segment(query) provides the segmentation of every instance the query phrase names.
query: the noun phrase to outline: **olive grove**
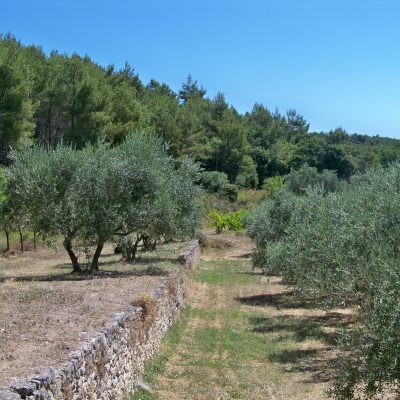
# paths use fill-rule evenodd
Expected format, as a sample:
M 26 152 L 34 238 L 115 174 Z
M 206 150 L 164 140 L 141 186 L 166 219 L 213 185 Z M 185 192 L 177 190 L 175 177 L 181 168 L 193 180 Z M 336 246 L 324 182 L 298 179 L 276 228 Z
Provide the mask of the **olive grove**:
M 325 305 L 354 307 L 354 311 L 360 320 L 357 326 L 345 331 L 337 338 L 346 351 L 340 361 L 335 387 L 331 391 L 331 396 L 340 399 L 371 398 L 391 387 L 399 391 L 400 367 L 400 306 L 400 164 L 394 164 L 386 170 L 379 169 L 354 177 L 352 184 L 340 186 L 340 190 L 328 193 L 320 186 L 309 187 L 303 196 L 297 196 L 285 187 L 266 200 L 253 215 L 249 225 L 249 233 L 256 245 L 253 262 L 266 272 L 281 275 L 285 281 L 293 285 L 301 292 L 317 299 Z
M 195 184 L 199 178 L 199 167 L 187 158 L 178 163 L 164 152 L 161 138 L 148 134 L 136 133 L 128 136 L 121 145 L 111 148 L 107 144 L 88 145 L 79 151 L 70 146 L 59 145 L 53 149 L 38 145 L 11 152 L 12 165 L 5 170 L 6 181 L 1 216 L 5 227 L 9 216 L 15 221 L 23 221 L 31 229 L 46 237 L 62 238 L 64 247 L 68 254 L 75 272 L 81 272 L 84 268 L 79 262 L 74 246 L 78 243 L 95 249 L 86 268 L 90 273 L 98 269 L 98 260 L 105 243 L 114 237 L 124 237 L 127 244 L 134 235 L 136 247 L 128 249 L 129 259 L 134 259 L 137 246 L 140 241 L 153 244 L 162 239 L 193 237 L 200 219 L 199 186 Z

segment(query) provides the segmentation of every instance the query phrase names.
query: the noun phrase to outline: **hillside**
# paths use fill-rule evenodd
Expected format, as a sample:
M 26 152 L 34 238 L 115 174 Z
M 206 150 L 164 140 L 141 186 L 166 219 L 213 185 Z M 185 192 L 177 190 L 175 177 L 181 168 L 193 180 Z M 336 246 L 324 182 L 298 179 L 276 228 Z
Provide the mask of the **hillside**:
M 24 45 L 11 35 L 0 36 L 0 91 L 3 95 L 0 104 L 0 163 L 8 163 L 8 150 L 24 143 L 36 142 L 52 148 L 61 142 L 80 148 L 86 144 L 104 140 L 112 145 L 119 144 L 131 131 L 149 131 L 161 136 L 170 155 L 179 158 L 190 156 L 200 163 L 205 170 L 215 170 L 227 173 L 230 182 L 243 187 L 261 187 L 267 177 L 287 174 L 291 168 L 297 168 L 306 163 L 320 170 L 326 169 L 335 170 L 341 179 L 346 179 L 354 173 L 379 165 L 385 166 L 400 157 L 400 140 L 366 136 L 358 133 L 350 134 L 340 128 L 327 132 L 310 132 L 308 122 L 293 109 L 283 113 L 269 110 L 261 104 L 256 104 L 247 113 L 241 114 L 219 93 L 212 99 L 206 96 L 207 91 L 189 75 L 178 92 L 174 92 L 167 84 L 151 80 L 147 84 L 141 81 L 134 68 L 126 63 L 123 69 L 116 69 L 113 65 L 101 66 L 87 56 L 61 54 L 55 50 L 48 55 L 37 45 Z

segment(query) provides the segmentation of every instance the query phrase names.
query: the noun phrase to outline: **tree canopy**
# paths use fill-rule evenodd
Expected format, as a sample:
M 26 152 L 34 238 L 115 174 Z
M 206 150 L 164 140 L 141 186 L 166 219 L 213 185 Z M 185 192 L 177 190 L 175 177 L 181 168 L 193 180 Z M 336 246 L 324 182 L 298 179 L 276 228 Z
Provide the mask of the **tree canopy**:
M 24 46 L 10 34 L 0 36 L 0 163 L 10 163 L 8 155 L 11 149 L 32 142 L 53 148 L 61 143 L 81 149 L 100 140 L 114 146 L 124 141 L 130 132 L 143 130 L 154 132 L 162 138 L 164 148 L 171 155 L 180 159 L 190 156 L 206 170 L 226 173 L 231 184 L 247 187 L 262 187 L 266 178 L 289 173 L 292 168 L 298 169 L 305 164 L 316 168 L 320 172 L 325 169 L 336 171 L 340 178 L 347 179 L 353 174 L 379 165 L 386 166 L 400 158 L 400 140 L 346 133 L 341 127 L 328 132 L 310 132 L 308 122 L 293 108 L 284 113 L 270 110 L 257 102 L 251 111 L 241 114 L 227 102 L 223 93 L 218 93 L 212 98 L 206 97 L 207 91 L 190 74 L 176 93 L 165 83 L 152 79 L 147 85 L 142 82 L 133 67 L 127 63 L 119 70 L 112 65 L 104 67 L 97 64 L 87 56 L 59 54 L 56 50 L 46 55 L 39 46 Z
M 73 247 L 78 242 L 87 247 L 96 246 L 91 262 L 88 266 L 89 271 L 98 270 L 98 260 L 104 244 L 114 236 L 136 235 L 138 240 L 150 240 L 154 242 L 162 239 L 193 237 L 200 220 L 200 208 L 199 201 L 200 187 L 195 184 L 199 178 L 199 167 L 187 158 L 178 164 L 164 151 L 161 139 L 151 134 L 136 133 L 126 137 L 122 144 L 111 149 L 108 144 L 88 145 L 79 150 L 59 143 L 53 150 L 40 145 L 25 148 L 11 153 L 12 164 L 6 171 L 7 180 L 5 190 L 9 202 L 19 223 L 25 222 L 36 231 L 47 237 L 62 237 L 64 246 L 70 257 L 75 272 L 81 272 L 82 268 Z M 10 213 L 2 213 L 5 226 L 8 221 L 5 217 Z

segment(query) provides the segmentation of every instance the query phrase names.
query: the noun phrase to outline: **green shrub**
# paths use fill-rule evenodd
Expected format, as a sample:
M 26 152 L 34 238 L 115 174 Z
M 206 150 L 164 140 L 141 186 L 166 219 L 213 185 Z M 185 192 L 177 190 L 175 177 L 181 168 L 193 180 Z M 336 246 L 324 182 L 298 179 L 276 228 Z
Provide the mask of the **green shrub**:
M 241 210 L 235 212 L 221 213 L 217 211 L 210 212 L 210 216 L 211 220 L 210 225 L 211 226 L 216 228 L 216 233 L 218 234 L 226 230 L 237 231 L 243 230 L 245 227 L 245 221 L 248 215 L 246 211 Z
M 266 193 L 264 191 L 260 190 L 240 190 L 238 196 L 237 203 L 240 208 L 240 209 L 251 210 L 252 210 L 259 206 L 266 197 Z
M 324 193 L 334 192 L 338 190 L 341 185 L 335 172 L 330 170 L 323 170 L 320 174 L 315 167 L 309 167 L 305 165 L 298 170 L 292 170 L 285 178 L 285 183 L 291 191 L 298 195 L 305 195 L 308 189 L 317 187 L 321 188 Z
M 264 189 L 267 193 L 268 195 L 272 195 L 272 194 L 283 186 L 284 182 L 284 177 L 280 176 L 276 176 L 268 178 L 264 181 Z
M 228 177 L 226 173 L 217 171 L 203 171 L 201 174 L 201 183 L 207 192 L 212 193 L 220 193 L 224 186 L 229 184 Z
M 237 186 L 233 184 L 229 183 L 228 177 L 226 173 L 217 171 L 203 171 L 201 174 L 201 182 L 206 191 L 211 194 L 214 193 L 218 195 L 221 198 L 227 199 L 231 202 L 235 202 L 237 199 L 239 190 Z
M 233 184 L 228 184 L 230 183 L 223 185 L 219 193 L 219 194 L 221 198 L 225 198 L 231 202 L 233 202 L 237 201 L 239 192 L 239 190 L 237 186 Z

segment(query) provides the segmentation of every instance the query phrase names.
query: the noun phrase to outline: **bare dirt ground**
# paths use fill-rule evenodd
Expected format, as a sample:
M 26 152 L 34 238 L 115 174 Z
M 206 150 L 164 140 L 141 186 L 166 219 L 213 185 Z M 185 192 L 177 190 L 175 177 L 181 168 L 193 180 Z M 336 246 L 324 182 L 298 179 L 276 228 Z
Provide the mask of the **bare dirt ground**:
M 16 254 L 0 258 L 0 387 L 8 386 L 12 377 L 26 377 L 38 373 L 49 367 L 61 367 L 66 360 L 69 352 L 76 349 L 82 341 L 92 336 L 108 323 L 113 313 L 122 311 L 141 293 L 148 293 L 156 289 L 166 271 L 176 266 L 175 259 L 184 245 L 180 242 L 161 246 L 158 251 L 150 253 L 142 253 L 138 262 L 134 264 L 126 264 L 119 262 L 120 256 L 113 254 L 111 245 L 107 245 L 100 260 L 101 272 L 91 276 L 70 274 L 71 268 L 64 253 L 42 248 L 35 253 Z
M 242 233 L 226 233 L 216 234 L 214 229 L 204 229 L 203 232 L 207 239 L 207 245 L 202 254 L 202 260 L 211 261 L 221 259 L 231 260 L 250 259 L 253 248 L 250 238 Z

